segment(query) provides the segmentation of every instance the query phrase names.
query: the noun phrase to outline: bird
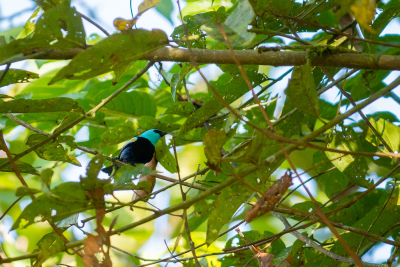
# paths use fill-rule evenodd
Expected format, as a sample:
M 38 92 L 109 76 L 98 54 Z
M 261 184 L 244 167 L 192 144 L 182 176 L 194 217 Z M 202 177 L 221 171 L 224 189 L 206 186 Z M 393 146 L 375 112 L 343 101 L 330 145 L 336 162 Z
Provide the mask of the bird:
M 152 129 L 147 131 L 146 131 L 139 136 L 132 139 L 131 141 L 124 145 L 116 159 L 120 161 L 134 166 L 137 164 L 146 164 L 152 160 L 155 152 L 155 145 L 163 136 L 167 134 L 166 132 L 163 132 L 157 129 Z M 109 175 L 110 177 L 114 175 L 117 170 L 120 166 L 116 164 L 114 164 L 100 170 Z

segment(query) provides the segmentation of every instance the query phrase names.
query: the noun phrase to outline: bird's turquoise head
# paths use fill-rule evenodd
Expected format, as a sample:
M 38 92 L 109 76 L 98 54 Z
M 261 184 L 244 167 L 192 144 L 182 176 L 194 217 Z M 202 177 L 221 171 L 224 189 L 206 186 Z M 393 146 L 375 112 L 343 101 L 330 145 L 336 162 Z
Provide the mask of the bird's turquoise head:
M 155 129 L 151 129 L 153 130 L 148 130 L 139 136 L 147 139 L 155 146 L 158 141 L 159 141 L 161 137 L 167 134 L 166 132 L 162 132 L 162 131 Z

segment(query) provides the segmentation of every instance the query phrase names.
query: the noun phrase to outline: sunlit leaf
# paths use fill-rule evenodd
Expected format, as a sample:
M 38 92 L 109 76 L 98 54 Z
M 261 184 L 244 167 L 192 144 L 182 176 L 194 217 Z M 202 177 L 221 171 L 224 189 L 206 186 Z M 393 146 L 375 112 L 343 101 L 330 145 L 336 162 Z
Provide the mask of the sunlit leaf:
M 118 124 L 112 128 L 103 133 L 101 137 L 102 143 L 106 146 L 111 146 L 133 138 L 136 134 L 136 129 L 137 129 L 136 125 L 129 121 L 125 121 L 125 122 Z
M 238 5 L 232 14 L 227 17 L 224 23 L 221 24 L 222 28 L 230 42 L 232 46 L 245 46 L 251 43 L 256 35 L 247 31 L 248 26 L 251 22 L 255 14 L 251 5 L 248 0 L 242 0 Z M 208 23 L 201 27 L 202 31 L 203 30 L 214 39 L 222 43 L 225 43 L 225 41 L 222 33 L 218 26 L 213 23 Z
M 193 105 L 191 102 L 187 101 L 183 101 L 181 102 L 177 102 L 175 103 L 164 112 L 164 114 L 175 114 L 183 116 L 187 116 L 191 114 L 193 111 Z
M 54 83 L 64 78 L 71 79 L 86 79 L 105 73 L 112 71 L 116 68 L 125 65 L 130 64 L 144 55 L 168 44 L 168 40 L 166 34 L 160 30 L 155 30 L 149 31 L 141 29 L 137 29 L 135 30 L 129 30 L 114 34 L 102 40 L 74 57 L 72 61 L 65 67 L 58 72 L 50 82 L 50 84 Z M 135 46 L 135 50 L 131 48 Z

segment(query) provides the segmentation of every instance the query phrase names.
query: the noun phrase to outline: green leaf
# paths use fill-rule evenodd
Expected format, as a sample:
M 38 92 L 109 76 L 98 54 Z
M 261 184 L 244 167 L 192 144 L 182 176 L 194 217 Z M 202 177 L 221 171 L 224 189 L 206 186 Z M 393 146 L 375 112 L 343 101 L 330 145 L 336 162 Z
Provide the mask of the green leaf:
M 46 259 L 50 258 L 53 255 L 59 252 L 61 252 L 65 250 L 65 242 L 63 238 L 58 235 L 58 234 L 53 232 L 48 234 L 43 237 L 42 238 L 37 244 L 40 249 L 39 253 L 34 264 L 33 263 L 33 267 L 40 267 L 44 263 Z
M 141 133 L 147 130 L 153 129 L 157 129 L 161 131 L 167 132 L 171 132 L 180 128 L 179 124 L 163 122 L 154 118 L 154 117 L 147 116 L 143 116 L 139 118 L 138 119 L 138 133 Z
M 175 157 L 170 153 L 169 148 L 166 144 L 165 138 L 161 138 L 157 143 L 155 147 L 156 158 L 159 162 L 165 169 L 171 173 L 176 173 L 177 171 Z
M 114 178 L 114 184 L 105 189 L 105 193 L 109 194 L 117 190 L 145 190 L 151 187 L 152 185 L 150 181 L 139 182 L 138 185 L 133 184 L 132 180 L 136 179 L 142 176 L 152 175 L 156 173 L 156 171 L 152 171 L 151 168 L 142 164 L 137 164 L 135 167 L 127 164 L 118 169 L 116 173 L 113 178 Z
M 135 124 L 130 121 L 125 121 L 125 122 L 115 125 L 113 128 L 109 129 L 101 135 L 102 144 L 107 147 L 110 146 L 115 145 L 120 143 L 131 139 L 138 134 L 137 133 L 136 131 L 137 127 Z
M 57 133 L 58 132 L 64 128 L 66 126 L 82 116 L 81 114 L 77 113 L 72 113 L 70 114 L 69 114 L 64 118 L 63 119 L 60 125 L 59 125 L 54 129 L 53 134 Z
M 92 158 L 88 165 L 86 171 L 86 178 L 82 177 L 80 178 L 82 187 L 86 190 L 92 190 L 96 187 L 98 174 L 100 171 L 103 165 L 104 161 L 104 157 L 100 154 L 99 154 Z
M 189 116 L 193 111 L 193 106 L 192 102 L 186 101 L 181 101 L 173 104 L 163 113 L 166 114 L 175 114 L 183 116 Z
M 214 205 L 208 220 L 206 242 L 208 246 L 215 241 L 218 237 L 220 231 L 224 225 L 230 222 L 232 217 L 236 211 L 242 204 L 245 201 L 251 196 L 252 192 L 249 188 L 245 186 L 240 182 L 236 182 L 236 183 L 222 190 L 214 203 Z
M 31 202 L 22 212 L 13 225 L 11 230 L 14 230 L 18 228 L 25 228 L 35 222 L 47 220 L 54 222 L 58 221 L 83 210 L 81 209 L 87 207 L 88 203 L 86 199 L 85 191 L 81 187 L 79 182 L 65 182 L 56 187 L 52 191 L 52 195 L 42 194 Z M 39 216 L 39 220 L 34 219 Z
M 18 83 L 26 83 L 30 82 L 34 79 L 40 78 L 39 77 L 39 75 L 35 73 L 28 71 L 16 69 L 9 69 L 6 75 L 3 79 L 0 84 L 0 88 L 1 87 L 11 84 Z M 4 69 L 3 71 L 0 71 L 0 76 L 4 73 Z
M 369 188 L 374 183 L 371 181 L 366 179 L 366 175 L 369 168 L 365 157 L 356 156 L 350 155 L 345 155 L 337 153 L 325 151 L 327 156 L 338 169 L 340 171 L 345 174 L 351 182 L 362 187 Z M 343 132 L 336 131 L 332 138 L 326 147 L 347 151 L 363 151 L 362 145 L 357 135 L 351 127 L 343 127 Z M 339 159 L 333 160 L 341 156 L 344 156 Z
M 13 56 L 24 58 L 25 54 L 24 53 L 33 49 L 47 48 L 64 50 L 70 48 L 85 46 L 85 32 L 82 23 L 81 17 L 75 8 L 65 5 L 60 5 L 47 9 L 37 22 L 35 26 L 35 31 L 32 37 L 27 37 L 23 39 L 18 39 L 13 41 L 8 44 L 4 45 L 0 51 L 0 63 Z
M 249 90 L 248 86 L 241 76 L 236 77 L 232 78 L 227 72 L 219 77 L 218 82 L 213 82 L 215 88 L 219 94 L 223 97 L 226 102 L 230 104 L 243 95 Z M 203 106 L 190 115 L 181 128 L 178 134 L 179 137 L 198 125 L 202 124 L 206 121 L 212 116 L 222 109 L 224 106 L 213 94 L 203 105 Z M 247 73 L 249 79 L 252 83 L 253 87 L 257 86 L 266 80 L 265 76 L 253 71 Z
M 40 7 L 38 7 L 32 14 L 28 20 L 23 27 L 23 28 L 17 37 L 17 39 L 21 39 L 26 37 L 33 33 L 35 29 L 35 20 L 33 20 L 37 17 L 40 10 Z
M 68 149 L 64 148 L 59 141 L 60 141 L 60 138 L 49 142 L 35 149 L 36 154 L 41 158 L 46 160 L 53 161 L 61 161 L 70 163 L 77 166 L 81 166 L 81 165 L 74 155 L 68 155 Z M 33 134 L 28 137 L 26 144 L 31 147 L 41 142 L 47 138 L 47 136 L 39 134 Z M 60 142 L 65 141 L 64 139 Z M 73 137 L 68 137 L 71 138 L 73 139 Z
M 241 0 L 238 5 L 232 14 L 228 16 L 224 23 L 221 24 L 222 27 L 232 46 L 236 47 L 239 46 L 246 46 L 250 44 L 257 34 L 251 33 L 247 31 L 249 25 L 252 21 L 255 14 L 251 5 L 248 0 Z M 207 34 L 217 41 L 225 44 L 225 40 L 218 26 L 213 23 L 208 23 L 200 28 L 208 33 Z
M 18 187 L 15 194 L 18 197 L 22 197 L 36 194 L 41 192 L 42 191 L 34 188 L 30 188 L 26 186 L 21 186 L 23 187 Z
M 226 139 L 226 135 L 224 131 L 218 131 L 214 129 L 211 129 L 205 136 L 203 142 L 204 148 L 204 152 L 208 160 L 208 164 L 214 166 L 219 166 L 221 163 L 221 159 L 222 153 L 221 151 Z
M 65 67 L 60 70 L 52 79 L 49 84 L 52 84 L 64 78 L 71 79 L 87 79 L 105 73 L 112 71 L 116 68 L 132 63 L 136 60 L 148 53 L 168 44 L 168 39 L 164 32 L 160 30 L 156 30 L 149 31 L 141 29 L 134 30 L 129 30 L 114 34 L 109 37 L 102 40 L 91 47 L 83 51 L 73 58 L 71 62 Z M 131 48 L 135 46 L 135 50 Z
M 35 175 L 39 175 L 39 174 L 35 168 L 29 164 L 24 162 L 18 161 L 14 161 L 20 173 L 26 173 Z M 0 169 L 1 172 L 14 172 L 11 166 L 12 165 L 8 165 Z M 7 158 L 6 158 L 0 158 L 0 164 L 2 164 L 9 161 L 8 160 Z
M 46 186 L 48 187 L 46 188 L 50 188 L 51 180 L 54 173 L 55 172 L 51 169 L 47 169 L 49 168 L 42 170 L 40 174 L 42 184 Z
M 155 9 L 173 24 L 172 20 L 171 19 L 171 14 L 173 10 L 173 5 L 171 0 L 161 0 L 155 8 Z
M 75 100 L 70 98 L 60 97 L 58 98 L 40 99 L 36 100 L 24 99 L 18 99 L 12 100 L 5 102 L 0 102 L 0 113 L 35 113 L 58 112 L 66 111 L 70 112 L 77 111 L 82 111 L 82 109 Z
M 398 153 L 400 150 L 400 127 L 396 126 L 393 124 L 381 118 L 377 121 L 370 117 L 369 121 L 372 125 L 382 137 L 383 139 L 389 146 L 393 152 L 397 151 Z M 374 134 L 370 128 L 368 128 L 365 139 L 373 145 L 379 148 L 384 152 L 387 153 L 389 152 L 382 144 L 378 137 Z
M 314 78 L 311 72 L 311 66 L 307 64 L 300 66 L 295 66 L 292 73 L 292 77 L 289 81 L 288 88 L 284 91 L 287 97 L 289 102 L 301 112 L 305 114 L 313 117 L 320 118 L 319 111 L 319 106 L 318 97 L 316 89 L 314 82 Z

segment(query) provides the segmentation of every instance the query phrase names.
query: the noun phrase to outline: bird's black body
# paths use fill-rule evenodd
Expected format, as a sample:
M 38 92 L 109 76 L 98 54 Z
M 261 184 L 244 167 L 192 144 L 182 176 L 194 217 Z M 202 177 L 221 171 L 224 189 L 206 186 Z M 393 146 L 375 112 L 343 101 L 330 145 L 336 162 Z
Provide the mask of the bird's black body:
M 155 148 L 148 139 L 141 137 L 137 137 L 137 140 L 128 144 L 123 148 L 119 154 L 119 160 L 125 163 L 128 163 L 134 166 L 135 166 L 136 163 L 143 164 L 150 162 L 155 152 Z
M 158 130 L 151 130 L 136 138 L 136 140 L 128 143 L 122 148 L 117 158 L 118 160 L 131 165 L 134 166 L 137 164 L 145 164 L 151 161 L 154 155 L 155 151 L 155 144 L 160 138 L 167 133 L 162 132 Z M 111 176 L 112 176 L 119 167 L 120 166 L 115 164 L 108 167 L 102 169 L 102 171 L 106 173 Z M 150 136 L 150 140 L 146 137 Z

